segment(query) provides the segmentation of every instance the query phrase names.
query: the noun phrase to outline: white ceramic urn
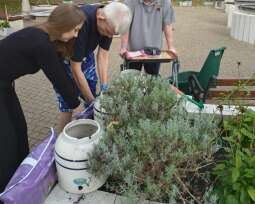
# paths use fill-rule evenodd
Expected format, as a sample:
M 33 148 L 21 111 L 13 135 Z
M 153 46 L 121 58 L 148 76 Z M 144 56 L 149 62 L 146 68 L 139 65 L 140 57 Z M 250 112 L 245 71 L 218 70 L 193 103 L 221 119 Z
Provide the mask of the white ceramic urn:
M 101 137 L 100 127 L 99 123 L 93 120 L 87 119 L 82 119 L 73 121 L 66 125 L 64 129 L 57 139 L 55 146 L 55 159 L 57 170 L 59 185 L 66 191 L 72 193 L 79 194 L 88 193 L 96 190 L 104 184 L 107 179 L 103 176 L 100 178 L 96 177 L 88 172 L 89 167 L 88 162 L 88 153 L 92 152 L 94 145 L 98 143 Z

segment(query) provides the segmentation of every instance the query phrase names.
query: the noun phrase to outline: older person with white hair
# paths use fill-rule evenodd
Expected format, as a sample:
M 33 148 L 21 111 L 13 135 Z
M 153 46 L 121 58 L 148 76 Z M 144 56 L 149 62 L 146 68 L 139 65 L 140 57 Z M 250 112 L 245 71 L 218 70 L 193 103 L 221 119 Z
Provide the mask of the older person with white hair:
M 70 61 L 66 61 L 66 68 L 69 74 L 70 78 L 75 80 L 77 88 L 80 92 L 80 96 L 86 100 L 85 107 L 89 105 L 93 101 L 96 94 L 96 86 L 98 79 L 96 71 L 94 56 L 94 50 L 98 47 L 96 59 L 97 59 L 97 69 L 99 77 L 101 91 L 108 89 L 108 75 L 109 55 L 109 51 L 113 35 L 118 34 L 124 35 L 128 30 L 132 19 L 132 15 L 130 9 L 125 4 L 118 2 L 113 2 L 103 7 L 96 5 L 86 5 L 81 8 L 86 17 L 86 21 L 80 31 L 78 36 L 75 40 L 74 45 L 74 51 L 73 56 Z M 59 103 L 59 108 L 61 113 L 60 118 L 60 129 L 62 130 L 67 123 L 71 121 L 73 111 L 67 104 L 57 90 L 56 90 Z M 71 69 L 69 68 L 71 63 Z

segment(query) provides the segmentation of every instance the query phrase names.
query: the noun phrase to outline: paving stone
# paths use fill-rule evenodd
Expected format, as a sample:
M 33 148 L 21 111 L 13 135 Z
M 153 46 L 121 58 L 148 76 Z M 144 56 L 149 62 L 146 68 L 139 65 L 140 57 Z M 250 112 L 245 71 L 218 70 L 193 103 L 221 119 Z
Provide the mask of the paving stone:
M 123 204 L 128 203 L 128 199 L 127 198 L 123 196 L 119 196 L 117 195 L 115 200 L 114 203 L 115 204 Z M 137 204 L 149 204 L 149 201 L 145 200 L 137 200 L 137 202 L 136 200 Z
M 101 191 L 96 191 L 88 194 L 82 195 L 71 194 L 66 192 L 63 190 L 57 185 L 55 187 L 49 196 L 46 200 L 44 204 L 71 204 L 75 203 L 80 204 L 113 204 L 116 196 L 117 195 L 113 194 Z

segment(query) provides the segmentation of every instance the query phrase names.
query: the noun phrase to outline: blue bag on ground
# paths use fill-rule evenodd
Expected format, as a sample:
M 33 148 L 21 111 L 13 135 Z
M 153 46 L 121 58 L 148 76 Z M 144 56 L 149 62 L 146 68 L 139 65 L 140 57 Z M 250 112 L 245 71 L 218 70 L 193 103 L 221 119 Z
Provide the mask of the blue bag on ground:
M 57 178 L 56 173 L 56 169 L 54 161 L 54 147 L 56 139 L 56 135 L 52 128 L 50 135 L 40 144 L 34 148 L 33 148 L 31 152 L 24 160 L 20 165 L 14 175 L 11 179 L 6 187 L 4 192 L 0 194 L 0 200 L 6 204 L 42 204 L 45 200 L 53 186 L 56 182 Z

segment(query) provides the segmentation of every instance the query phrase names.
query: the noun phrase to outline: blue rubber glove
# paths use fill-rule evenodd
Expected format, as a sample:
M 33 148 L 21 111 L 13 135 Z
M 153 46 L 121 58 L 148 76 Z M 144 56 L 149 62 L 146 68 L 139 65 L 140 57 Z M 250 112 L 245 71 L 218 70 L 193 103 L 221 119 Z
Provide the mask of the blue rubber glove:
M 105 91 L 109 89 L 109 84 L 104 83 L 100 85 L 100 89 L 101 91 Z

